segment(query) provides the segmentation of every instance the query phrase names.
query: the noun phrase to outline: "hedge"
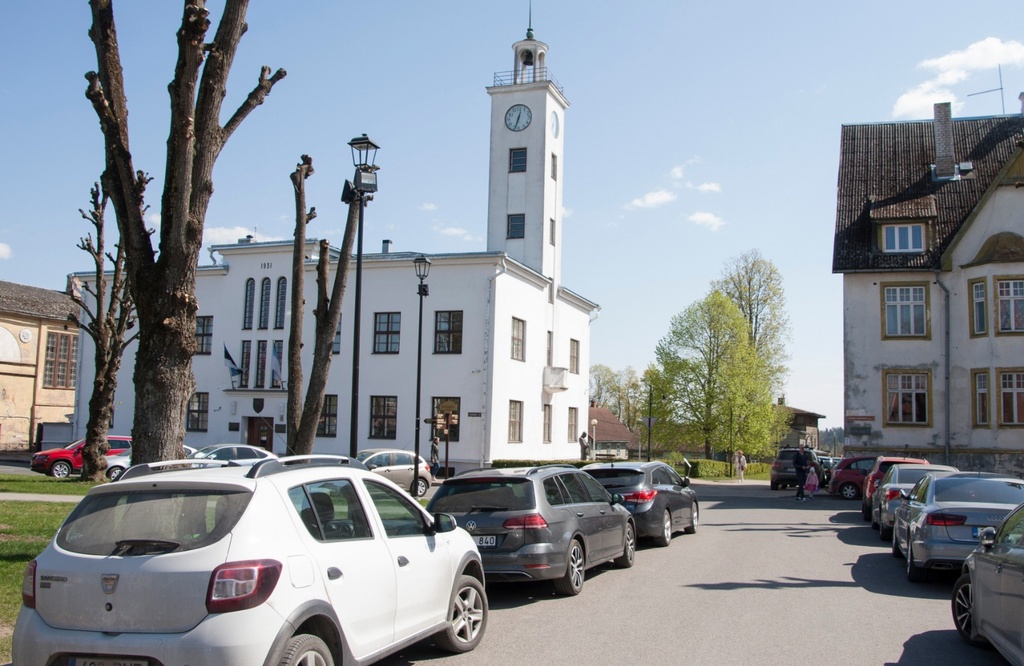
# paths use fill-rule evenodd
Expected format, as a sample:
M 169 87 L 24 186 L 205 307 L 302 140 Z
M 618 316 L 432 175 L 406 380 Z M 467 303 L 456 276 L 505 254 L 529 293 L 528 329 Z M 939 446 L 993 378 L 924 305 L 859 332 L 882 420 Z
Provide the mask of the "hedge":
M 681 475 L 693 478 L 716 478 L 729 477 L 733 475 L 732 465 L 728 462 L 705 459 L 686 459 L 691 467 L 688 467 L 682 455 L 671 453 L 663 458 L 664 462 L 673 465 Z M 496 468 L 530 467 L 548 465 L 568 465 L 579 468 L 596 461 L 590 460 L 584 461 L 574 459 L 570 460 L 493 460 L 491 467 Z M 746 474 L 754 476 L 759 475 L 768 475 L 770 468 L 770 464 L 753 462 L 748 464 Z M 638 461 L 617 458 L 598 461 L 603 462 L 625 463 Z

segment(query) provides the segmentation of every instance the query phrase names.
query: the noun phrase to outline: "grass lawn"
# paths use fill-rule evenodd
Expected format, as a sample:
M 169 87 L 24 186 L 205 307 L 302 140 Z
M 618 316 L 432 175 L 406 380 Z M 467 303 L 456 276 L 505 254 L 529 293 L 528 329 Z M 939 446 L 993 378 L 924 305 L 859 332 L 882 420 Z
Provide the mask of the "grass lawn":
M 2 500 L 5 492 L 66 495 L 84 495 L 96 484 L 94 483 L 80 481 L 77 477 L 66 479 L 57 479 L 43 475 L 8 474 L 4 475 L 0 474 L 0 500 Z

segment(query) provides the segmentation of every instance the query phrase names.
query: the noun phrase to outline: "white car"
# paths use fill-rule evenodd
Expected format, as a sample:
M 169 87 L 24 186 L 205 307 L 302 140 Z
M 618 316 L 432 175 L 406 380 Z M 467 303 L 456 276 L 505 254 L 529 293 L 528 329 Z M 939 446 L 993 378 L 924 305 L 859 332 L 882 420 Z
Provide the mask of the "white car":
M 446 514 L 430 515 L 401 488 L 340 456 L 295 456 L 238 466 L 210 460 L 182 470 L 180 460 L 131 466 L 116 483 L 95 486 L 74 509 L 45 550 L 27 566 L 23 581 L 23 603 L 13 635 L 13 664 L 37 666 L 216 664 L 220 666 L 369 664 L 428 636 L 443 650 L 459 653 L 474 649 L 485 632 L 488 614 L 483 570 L 475 541 Z
M 113 481 L 117 480 L 126 469 L 131 466 L 131 452 L 113 455 L 109 454 L 105 456 L 107 464 L 106 474 L 107 478 Z M 186 445 L 183 447 L 186 457 L 189 457 L 196 452 L 195 448 Z

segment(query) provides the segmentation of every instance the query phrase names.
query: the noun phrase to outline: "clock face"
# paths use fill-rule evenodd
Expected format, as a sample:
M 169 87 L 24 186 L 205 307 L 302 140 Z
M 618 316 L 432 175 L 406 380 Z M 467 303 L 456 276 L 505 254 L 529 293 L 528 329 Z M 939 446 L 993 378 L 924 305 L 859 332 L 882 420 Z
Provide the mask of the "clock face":
M 516 104 L 509 108 L 505 115 L 505 123 L 507 128 L 513 131 L 521 131 L 525 129 L 530 125 L 532 118 L 532 112 L 528 107 L 522 104 Z
M 550 125 L 552 134 L 554 138 L 558 138 L 560 129 L 559 118 L 556 111 L 552 111 L 550 118 Z

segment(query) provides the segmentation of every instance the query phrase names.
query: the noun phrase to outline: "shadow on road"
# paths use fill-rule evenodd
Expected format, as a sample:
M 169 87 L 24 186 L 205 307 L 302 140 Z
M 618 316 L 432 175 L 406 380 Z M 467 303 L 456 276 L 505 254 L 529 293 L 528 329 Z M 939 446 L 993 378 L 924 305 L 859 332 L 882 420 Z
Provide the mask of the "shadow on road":
M 992 665 L 1005 666 L 1007 662 L 994 650 L 969 646 L 960 639 L 955 629 L 925 632 L 911 637 L 903 644 L 904 651 L 897 662 L 887 662 L 884 666 L 932 666 L 943 663 L 968 663 L 979 666 Z

